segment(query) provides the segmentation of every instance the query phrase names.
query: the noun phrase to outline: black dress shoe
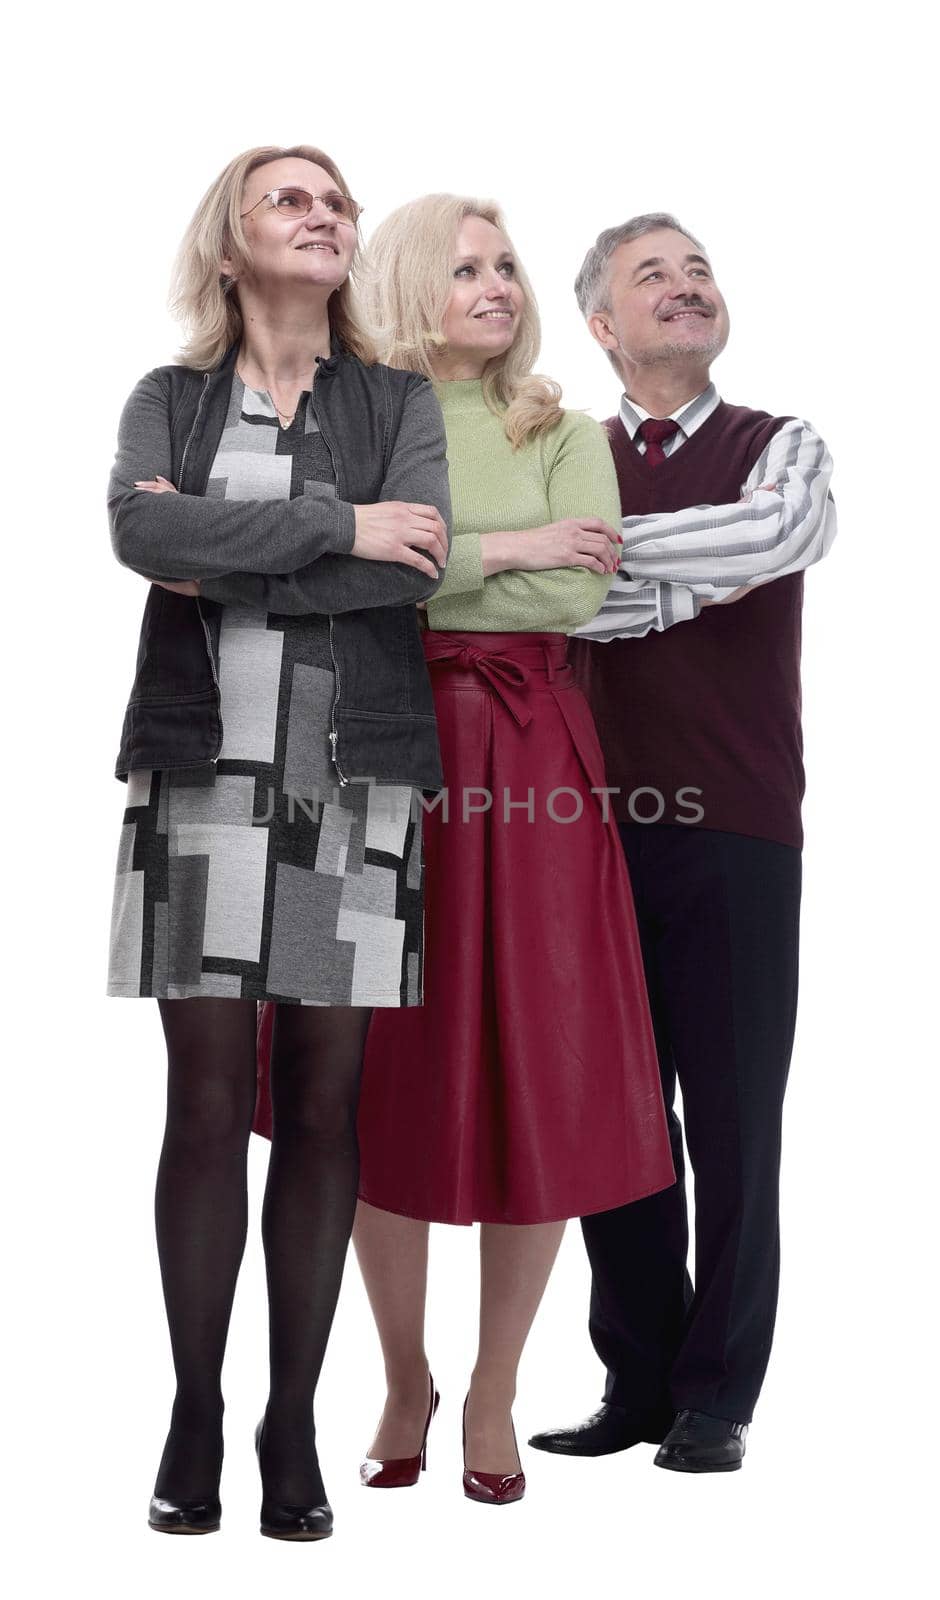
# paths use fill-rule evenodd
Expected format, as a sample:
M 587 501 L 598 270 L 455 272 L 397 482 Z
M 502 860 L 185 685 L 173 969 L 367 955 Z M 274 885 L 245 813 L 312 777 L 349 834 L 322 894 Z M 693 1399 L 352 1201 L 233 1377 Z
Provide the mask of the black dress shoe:
M 265 1495 L 262 1499 L 260 1522 L 260 1533 L 265 1536 L 290 1540 L 317 1540 L 331 1536 L 333 1531 L 333 1515 L 331 1507 L 326 1502 L 310 1507 L 289 1505 L 272 1501 Z M 255 1433 L 255 1448 L 259 1463 L 264 1422 L 263 1417 L 257 1425 Z
M 221 1507 L 218 1498 L 179 1501 L 153 1496 L 150 1501 L 148 1525 L 157 1531 L 181 1534 L 201 1534 L 219 1530 L 220 1525 Z
M 569 1456 L 596 1457 L 625 1450 L 641 1442 L 660 1443 L 669 1425 L 669 1419 L 639 1418 L 616 1406 L 604 1402 L 597 1411 L 580 1423 L 569 1428 L 545 1431 L 531 1437 L 528 1442 L 533 1448 Z
M 739 1470 L 743 1460 L 748 1424 L 714 1417 L 697 1411 L 685 1409 L 679 1412 L 654 1459 L 654 1464 L 670 1470 L 697 1473 Z

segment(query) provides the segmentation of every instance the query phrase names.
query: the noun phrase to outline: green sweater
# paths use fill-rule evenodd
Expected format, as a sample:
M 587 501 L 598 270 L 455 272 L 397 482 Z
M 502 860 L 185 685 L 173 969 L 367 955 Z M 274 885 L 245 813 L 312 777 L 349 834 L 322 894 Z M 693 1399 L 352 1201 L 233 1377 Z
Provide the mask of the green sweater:
M 554 430 L 531 438 L 514 452 L 499 418 L 485 406 L 480 379 L 434 384 L 444 414 L 453 516 L 451 551 L 442 584 L 426 607 L 429 626 L 436 630 L 507 632 L 572 631 L 596 615 L 612 581 L 610 576 L 579 567 L 534 571 L 507 570 L 484 578 L 480 535 L 490 531 L 517 532 L 521 541 L 527 531 L 569 517 L 595 515 L 619 530 L 621 515 L 617 477 L 603 427 L 580 412 L 567 412 Z

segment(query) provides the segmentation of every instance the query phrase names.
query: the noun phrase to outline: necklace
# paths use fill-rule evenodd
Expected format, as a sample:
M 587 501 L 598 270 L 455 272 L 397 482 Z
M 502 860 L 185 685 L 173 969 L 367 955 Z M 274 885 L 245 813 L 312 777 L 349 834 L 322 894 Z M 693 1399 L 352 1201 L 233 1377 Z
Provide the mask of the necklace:
M 269 399 L 279 419 L 286 423 L 291 423 L 296 415 L 296 409 L 290 414 L 282 413 L 276 405 L 269 390 L 263 391 Z M 245 387 L 250 388 L 239 369 L 236 364 L 235 371 Z

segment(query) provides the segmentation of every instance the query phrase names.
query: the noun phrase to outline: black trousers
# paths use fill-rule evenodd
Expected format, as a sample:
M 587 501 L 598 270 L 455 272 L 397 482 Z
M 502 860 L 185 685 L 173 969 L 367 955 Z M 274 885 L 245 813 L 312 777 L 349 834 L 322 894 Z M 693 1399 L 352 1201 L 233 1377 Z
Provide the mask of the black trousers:
M 581 1220 L 592 1271 L 590 1330 L 595 1349 L 608 1370 L 605 1398 L 660 1432 L 682 1407 L 749 1423 L 767 1367 L 775 1319 L 779 1270 L 778 1200 L 782 1110 L 797 1004 L 801 853 L 793 847 L 697 827 L 625 825 L 620 828 L 632 881 L 678 1183 L 643 1201 Z M 677 1077 L 681 1088 L 686 1142 L 695 1185 L 695 1291 L 686 1265 L 689 1239 L 681 1125 L 673 1107 Z

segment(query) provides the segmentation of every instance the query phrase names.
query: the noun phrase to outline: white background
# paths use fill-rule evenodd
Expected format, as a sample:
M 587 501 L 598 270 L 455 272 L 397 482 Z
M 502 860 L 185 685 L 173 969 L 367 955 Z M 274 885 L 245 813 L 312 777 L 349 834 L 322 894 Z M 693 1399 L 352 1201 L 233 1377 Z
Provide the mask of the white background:
M 58 1594 L 79 1584 L 101 1596 L 231 1594 L 555 1595 L 924 1592 L 929 1518 L 923 1473 L 935 1420 L 928 1181 L 935 1043 L 930 994 L 933 703 L 926 696 L 937 599 L 925 468 L 932 444 L 938 255 L 926 163 L 927 55 L 914 5 L 541 4 L 199 6 L 171 1 L 159 8 L 61 7 L 24 13 L 9 89 L 3 207 L 12 277 L 5 291 L 5 820 L 8 1305 L 5 1556 L 18 1565 L 15 1593 Z M 652 1470 L 650 1446 L 592 1463 L 523 1452 L 530 1489 L 521 1505 L 497 1512 L 462 1499 L 458 1420 L 476 1333 L 476 1234 L 434 1230 L 428 1348 L 444 1399 L 417 1490 L 363 1494 L 356 1471 L 382 1402 L 380 1353 L 352 1259 L 318 1398 L 319 1440 L 337 1534 L 322 1546 L 260 1540 L 252 1429 L 266 1398 L 266 1327 L 258 1222 L 268 1144 L 252 1140 L 250 1236 L 229 1338 L 222 1534 L 204 1539 L 154 1538 L 145 1519 L 173 1392 L 153 1230 L 151 1192 L 162 1133 L 165 1058 L 156 1005 L 104 999 L 112 877 L 125 790 L 111 777 L 145 590 L 110 554 L 103 498 L 121 403 L 138 377 L 178 349 L 164 305 L 172 253 L 201 193 L 232 155 L 257 143 L 317 143 L 335 155 L 365 209 L 365 235 L 392 206 L 436 188 L 497 197 L 540 297 L 545 337 L 540 367 L 564 383 L 566 403 L 608 416 L 619 398 L 611 370 L 582 327 L 570 288 L 586 247 L 602 227 L 648 209 L 673 209 L 706 243 L 732 314 L 732 341 L 715 374 L 727 400 L 809 417 L 833 449 L 841 533 L 830 558 L 807 578 L 804 669 L 807 788 L 802 1002 L 785 1129 L 782 1292 L 775 1352 L 741 1474 L 695 1478 Z M 573 1224 L 524 1360 L 516 1416 L 519 1435 L 581 1417 L 599 1401 L 602 1375 L 586 1336 L 588 1269 Z

